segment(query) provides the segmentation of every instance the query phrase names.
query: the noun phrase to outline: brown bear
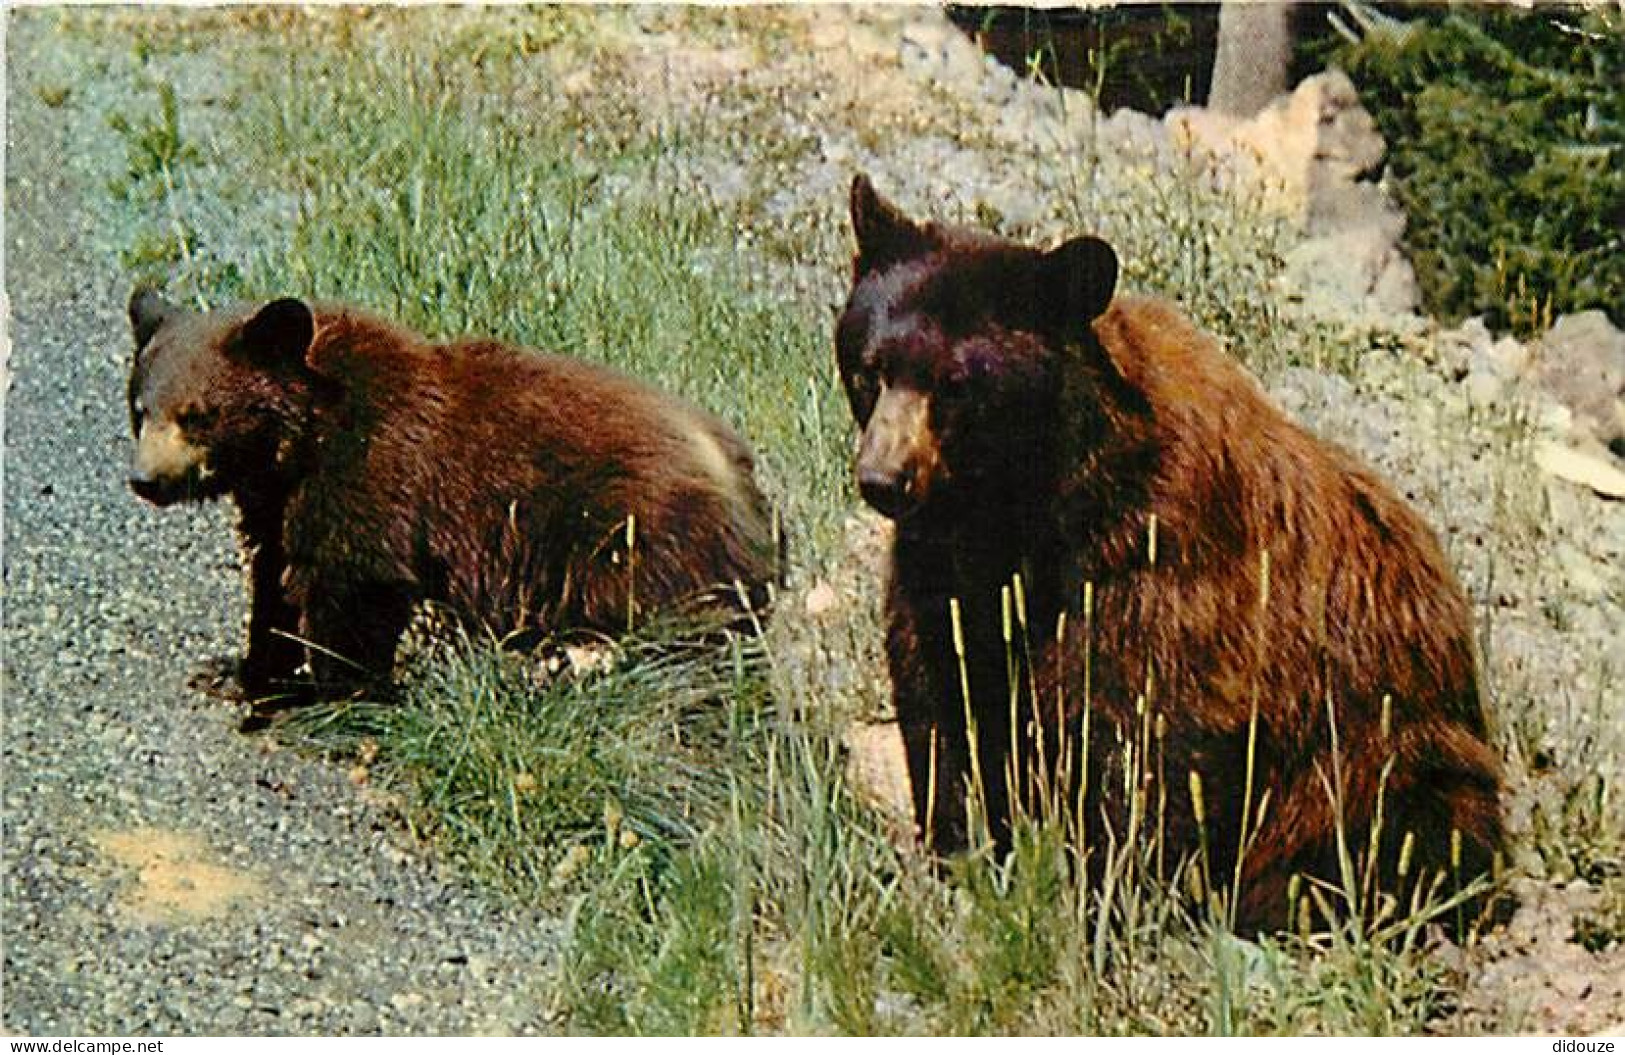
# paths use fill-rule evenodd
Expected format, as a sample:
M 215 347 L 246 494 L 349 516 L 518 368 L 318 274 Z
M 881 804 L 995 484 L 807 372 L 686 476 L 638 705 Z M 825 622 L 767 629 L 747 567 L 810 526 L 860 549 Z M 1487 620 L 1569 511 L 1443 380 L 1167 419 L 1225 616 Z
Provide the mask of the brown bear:
M 1292 424 L 1235 361 L 1164 301 L 1115 295 L 1117 256 L 1103 240 L 1083 236 L 1044 252 L 970 230 L 909 220 L 858 176 L 850 200 L 857 246 L 850 294 L 836 329 L 838 365 L 861 436 L 855 471 L 862 498 L 896 524 L 887 597 L 889 663 L 919 826 L 938 850 L 962 848 L 975 829 L 966 816 L 969 784 L 998 843 L 1007 843 L 1014 794 L 1026 795 L 1045 773 L 1067 772 L 1092 846 L 1157 829 L 1170 860 L 1197 855 L 1213 888 L 1240 891 L 1229 909 L 1243 930 L 1285 924 L 1292 876 L 1341 884 L 1337 832 L 1363 876 L 1403 895 L 1399 874 L 1460 883 L 1487 871 L 1501 843 L 1499 754 L 1490 746 L 1476 679 L 1470 609 L 1427 526 L 1353 456 Z
M 240 508 L 240 534 L 249 553 L 251 602 L 247 651 L 239 666 L 241 686 L 251 698 L 329 694 L 388 679 L 396 646 L 417 603 L 428 600 L 498 633 L 576 630 L 616 634 L 638 615 L 675 610 L 734 613 L 764 603 L 781 558 L 777 528 L 753 477 L 752 455 L 719 419 L 627 376 L 583 361 L 477 340 L 439 345 L 363 311 L 284 298 L 258 306 L 195 314 L 139 289 L 128 304 L 137 349 L 127 390 L 135 448 L 129 486 L 157 506 L 230 494 Z M 295 680 L 308 657 L 312 679 Z

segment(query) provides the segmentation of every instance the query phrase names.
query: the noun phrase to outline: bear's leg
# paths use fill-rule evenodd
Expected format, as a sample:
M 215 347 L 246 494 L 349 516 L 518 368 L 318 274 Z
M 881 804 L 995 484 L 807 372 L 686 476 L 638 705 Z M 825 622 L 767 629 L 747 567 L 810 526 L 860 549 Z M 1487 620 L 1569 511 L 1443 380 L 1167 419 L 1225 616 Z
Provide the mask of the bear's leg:
M 1494 873 L 1496 854 L 1505 841 L 1499 801 L 1499 761 L 1493 749 L 1472 732 L 1457 725 L 1442 725 L 1429 730 L 1426 747 L 1406 782 L 1395 789 L 1384 830 L 1379 868 L 1385 887 L 1395 889 L 1408 906 L 1412 885 L 1441 879 L 1436 896 L 1446 900 L 1475 880 Z M 1489 898 L 1472 898 L 1440 918 L 1446 931 L 1457 937 L 1487 910 L 1492 914 L 1511 907 L 1494 901 L 1499 892 L 1491 890 Z M 1413 840 L 1408 882 L 1398 880 L 1398 866 L 1406 832 Z
M 899 663 L 892 662 L 895 706 L 904 743 L 917 820 L 922 832 L 929 832 L 931 849 L 944 854 L 968 848 L 972 836 L 990 835 L 997 853 L 1010 849 L 1011 804 L 1008 785 L 1010 758 L 1010 728 L 1007 708 L 985 706 L 986 701 L 977 696 L 975 753 L 973 757 L 965 716 L 963 689 L 957 677 L 935 678 L 915 672 L 899 677 Z M 971 810 L 979 816 L 979 823 L 971 824 Z
M 404 589 L 394 586 L 375 584 L 337 590 L 329 588 L 312 591 L 305 603 L 301 618 L 301 635 L 308 645 L 315 692 L 324 697 L 342 696 L 357 690 L 388 685 L 396 646 L 410 621 L 414 600 Z
M 941 722 L 935 713 L 919 715 L 920 708 L 899 691 L 896 702 L 907 761 L 917 826 L 933 851 L 947 853 L 963 849 L 967 844 L 966 792 L 965 779 L 969 770 L 962 723 Z
M 981 776 L 981 806 L 985 811 L 984 819 L 996 852 L 1001 856 L 1011 849 L 1011 812 L 1010 777 L 1017 776 L 1017 788 L 1023 774 L 1012 774 L 1011 768 L 1018 760 L 1011 758 L 1012 729 L 1007 690 L 1003 694 L 989 693 L 981 699 L 977 715 L 977 749 L 976 766 Z M 1032 760 L 1029 754 L 1021 754 L 1018 759 L 1024 766 L 1030 766 Z
M 296 638 L 300 613 L 289 597 L 283 580 L 287 562 L 282 538 L 286 499 L 273 489 L 240 488 L 233 493 L 240 513 L 239 534 L 249 561 L 249 594 L 250 610 L 246 653 L 236 665 L 237 680 L 245 696 L 252 702 L 295 692 L 294 678 L 304 658 L 304 649 Z
M 1442 900 L 1490 870 L 1503 837 L 1498 800 L 1498 764 L 1492 750 L 1471 732 L 1455 725 L 1406 730 L 1389 779 L 1383 784 L 1378 763 L 1348 766 L 1342 817 L 1329 796 L 1322 771 L 1303 775 L 1281 787 L 1267 819 L 1251 843 L 1243 870 L 1237 927 L 1242 933 L 1276 929 L 1296 923 L 1296 907 L 1286 904 L 1286 892 L 1295 873 L 1341 887 L 1336 829 L 1342 825 L 1362 888 L 1378 888 L 1401 899 L 1401 911 L 1408 911 L 1415 886 L 1441 880 L 1434 893 Z M 1379 783 L 1382 787 L 1383 814 L 1377 861 L 1367 860 Z M 1440 919 L 1448 931 L 1475 919 L 1482 906 L 1474 901 Z M 1397 874 L 1407 834 L 1412 841 L 1405 878 Z M 1452 844 L 1459 841 L 1459 858 L 1452 854 Z
M 299 611 L 286 597 L 282 580 L 286 564 L 280 537 L 272 536 L 256 544 L 251 543 L 250 610 L 247 651 L 239 666 L 239 680 L 246 695 L 252 700 L 288 691 L 298 668 L 304 659 L 304 648 L 298 639 Z
M 897 716 L 904 744 L 917 828 L 932 850 L 947 854 L 967 846 L 965 799 L 969 765 L 963 706 L 955 681 L 945 677 L 953 655 L 945 634 L 925 634 L 927 628 L 919 625 L 913 605 L 893 594 L 887 639 L 887 650 Z
M 1295 875 L 1301 877 L 1299 901 L 1308 900 L 1308 880 L 1314 879 L 1335 889 L 1341 885 L 1335 831 L 1338 822 L 1319 772 L 1310 777 L 1287 781 L 1273 780 L 1266 783 L 1274 793 L 1267 818 L 1251 837 L 1242 863 L 1237 904 L 1234 909 L 1237 933 L 1248 936 L 1295 927 L 1300 906 L 1288 902 Z M 1229 886 L 1234 876 L 1215 876 L 1213 881 Z M 1350 840 L 1353 847 L 1364 845 Z

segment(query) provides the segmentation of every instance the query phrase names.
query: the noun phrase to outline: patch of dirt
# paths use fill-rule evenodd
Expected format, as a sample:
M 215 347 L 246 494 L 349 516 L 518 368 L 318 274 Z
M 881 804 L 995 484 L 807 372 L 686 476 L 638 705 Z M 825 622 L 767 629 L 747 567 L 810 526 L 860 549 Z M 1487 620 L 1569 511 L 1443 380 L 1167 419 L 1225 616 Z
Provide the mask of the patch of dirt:
M 1563 886 L 1525 880 L 1514 886 L 1521 905 L 1509 925 L 1486 936 L 1476 953 L 1463 1000 L 1464 1016 L 1494 1030 L 1516 1022 L 1521 1032 L 1563 1035 L 1625 1035 L 1625 944 L 1616 939 L 1608 947 L 1592 953 L 1576 941 L 1576 924 L 1598 910 L 1604 894 L 1598 887 L 1579 880 Z
M 120 895 L 119 905 L 129 917 L 140 923 L 191 923 L 223 916 L 239 903 L 257 898 L 263 887 L 260 879 L 251 873 L 218 863 L 199 837 L 190 833 L 152 827 L 98 832 L 93 841 L 105 859 L 120 869 L 134 873 L 134 879 Z

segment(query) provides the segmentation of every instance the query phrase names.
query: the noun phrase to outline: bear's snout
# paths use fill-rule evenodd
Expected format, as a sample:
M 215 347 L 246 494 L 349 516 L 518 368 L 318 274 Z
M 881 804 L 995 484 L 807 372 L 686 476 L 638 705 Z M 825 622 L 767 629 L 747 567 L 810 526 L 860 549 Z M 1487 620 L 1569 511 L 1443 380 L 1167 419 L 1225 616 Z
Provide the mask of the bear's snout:
M 888 517 L 894 518 L 906 509 L 909 489 L 903 474 L 860 468 L 858 474 L 859 489 L 864 500 L 877 511 Z
M 883 515 L 896 520 L 924 504 L 939 462 L 939 452 L 930 417 L 930 399 L 925 393 L 905 387 L 883 385 L 861 439 L 856 468 L 859 489 L 864 501 Z
M 140 498 L 156 506 L 162 507 L 190 500 L 200 500 L 213 496 L 214 490 L 209 485 L 207 474 L 195 471 L 178 476 L 158 476 L 134 467 L 127 480 L 128 486 Z
M 178 425 L 172 422 L 157 422 L 150 419 L 141 425 L 128 479 L 129 486 L 136 495 L 155 505 L 163 506 L 205 495 L 207 452 L 188 440 Z
M 139 497 L 156 506 L 167 506 L 180 500 L 181 496 L 180 489 L 165 481 L 144 474 L 133 470 L 128 479 L 128 483 L 132 491 Z

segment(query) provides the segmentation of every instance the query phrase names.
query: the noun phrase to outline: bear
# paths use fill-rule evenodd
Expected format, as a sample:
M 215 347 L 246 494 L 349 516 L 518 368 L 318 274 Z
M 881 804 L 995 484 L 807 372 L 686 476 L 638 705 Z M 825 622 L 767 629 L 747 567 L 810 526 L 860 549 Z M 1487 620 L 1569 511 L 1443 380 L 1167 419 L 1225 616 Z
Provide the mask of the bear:
M 1429 528 L 1389 487 L 1348 453 L 1291 423 L 1240 365 L 1166 300 L 1117 294 L 1118 255 L 1105 240 L 1083 235 L 1044 251 L 968 228 L 911 220 L 859 174 L 850 190 L 856 247 L 849 294 L 835 328 L 836 363 L 860 435 L 854 468 L 861 499 L 895 525 L 885 594 L 886 650 L 918 829 L 930 849 L 952 854 L 985 834 L 1007 849 L 1015 807 L 1071 802 L 1081 843 L 1098 848 L 1155 828 L 1167 858 L 1199 865 L 1238 930 L 1260 932 L 1300 922 L 1314 880 L 1343 890 L 1339 841 L 1388 896 L 1410 898 L 1425 875 L 1445 906 L 1494 863 L 1502 846 L 1501 775 L 1479 691 L 1470 607 Z
M 783 535 L 755 480 L 752 452 L 721 420 L 625 374 L 580 360 L 473 338 L 440 345 L 360 308 L 288 298 L 206 312 L 189 311 L 142 287 L 127 305 L 136 347 L 127 389 L 134 449 L 128 485 L 157 507 L 230 495 L 238 507 L 250 590 L 247 648 L 237 668 L 239 685 L 259 716 L 317 697 L 387 686 L 398 641 L 422 601 L 504 636 L 564 632 L 614 636 L 662 612 L 738 623 L 758 617 L 780 575 Z

